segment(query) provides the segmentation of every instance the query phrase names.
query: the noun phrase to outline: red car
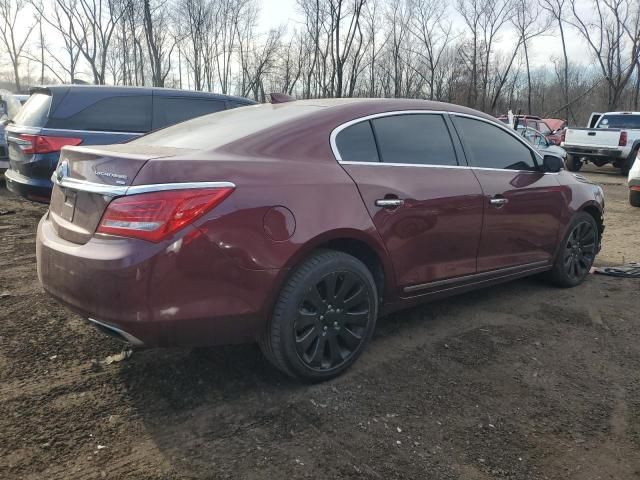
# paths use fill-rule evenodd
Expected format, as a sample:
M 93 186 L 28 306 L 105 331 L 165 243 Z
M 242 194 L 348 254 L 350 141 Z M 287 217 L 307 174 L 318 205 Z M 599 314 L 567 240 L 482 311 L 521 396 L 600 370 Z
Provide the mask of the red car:
M 126 144 L 97 147 L 65 147 L 53 179 L 55 183 L 50 208 L 38 227 L 37 254 L 39 279 L 48 292 L 106 332 L 139 346 L 206 345 L 258 341 L 267 357 L 288 375 L 317 382 L 340 374 L 356 360 L 371 337 L 378 316 L 430 300 L 544 272 L 559 286 L 576 286 L 584 280 L 600 247 L 604 201 L 601 188 L 562 169 L 561 159 L 540 156 L 524 139 L 488 115 L 455 105 L 417 100 L 335 99 L 257 105 L 209 115 L 152 133 Z
M 540 117 L 531 115 L 516 115 L 516 119 L 518 120 L 518 125 L 531 128 L 543 134 L 548 141 L 553 144 L 559 146 L 564 139 L 564 129 L 566 126 L 566 121 L 555 119 L 541 119 Z M 508 117 L 504 115 L 497 118 L 504 123 L 508 123 Z

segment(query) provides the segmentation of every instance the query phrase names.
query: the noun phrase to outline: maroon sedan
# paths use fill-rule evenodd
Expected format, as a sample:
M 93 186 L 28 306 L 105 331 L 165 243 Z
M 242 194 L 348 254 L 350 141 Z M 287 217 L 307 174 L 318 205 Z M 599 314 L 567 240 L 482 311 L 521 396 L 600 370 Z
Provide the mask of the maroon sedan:
M 285 373 L 305 380 L 323 380 L 340 374 L 356 360 L 371 337 L 377 316 L 423 302 L 543 272 L 559 286 L 576 286 L 586 278 L 600 246 L 604 200 L 601 188 L 561 169 L 561 159 L 540 156 L 526 141 L 490 116 L 464 107 L 426 101 L 345 99 L 305 101 L 251 106 L 206 116 L 155 132 L 126 144 L 101 147 L 65 147 L 55 175 L 50 210 L 39 224 L 37 244 L 38 276 L 48 292 L 106 332 L 136 345 L 206 345 L 258 341 L 267 357 Z

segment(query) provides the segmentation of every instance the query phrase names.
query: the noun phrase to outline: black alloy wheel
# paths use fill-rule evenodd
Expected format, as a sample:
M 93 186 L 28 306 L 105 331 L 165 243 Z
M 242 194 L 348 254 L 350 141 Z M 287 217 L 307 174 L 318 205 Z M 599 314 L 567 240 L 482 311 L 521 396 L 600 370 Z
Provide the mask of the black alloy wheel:
M 344 252 L 322 249 L 313 253 L 294 269 L 282 288 L 270 322 L 259 341 L 261 349 L 265 355 L 276 367 L 289 376 L 311 382 L 324 381 L 340 375 L 356 361 L 370 340 L 375 328 L 378 308 L 378 288 L 369 267 L 357 258 Z
M 294 324 L 296 351 L 299 357 L 309 368 L 321 371 L 335 369 L 347 361 L 359 348 L 366 336 L 370 313 L 370 300 L 367 288 L 362 278 L 352 272 L 343 271 L 329 273 L 308 289 L 298 308 L 298 316 Z
M 591 222 L 583 221 L 574 226 L 568 237 L 565 247 L 564 254 L 564 265 L 565 271 L 568 277 L 576 280 L 581 279 L 588 273 L 595 259 L 597 234 Z

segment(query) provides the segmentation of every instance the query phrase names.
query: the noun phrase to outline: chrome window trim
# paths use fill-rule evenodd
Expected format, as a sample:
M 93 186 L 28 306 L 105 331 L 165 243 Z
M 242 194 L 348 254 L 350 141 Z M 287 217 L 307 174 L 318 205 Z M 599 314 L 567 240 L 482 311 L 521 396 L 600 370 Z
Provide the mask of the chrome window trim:
M 339 133 L 343 130 L 354 124 L 373 119 L 390 116 L 395 116 L 409 114 L 438 114 L 442 115 L 450 112 L 435 110 L 398 110 L 396 111 L 392 111 L 373 114 L 358 118 L 344 123 L 334 128 L 330 135 L 330 143 L 334 156 L 338 162 L 342 163 L 347 161 L 343 161 L 337 147 L 336 138 Z M 384 163 L 382 162 L 368 162 L 371 163 Z M 364 162 L 355 162 L 359 164 Z
M 150 132 L 136 132 L 116 131 L 110 130 L 112 131 L 92 130 L 73 129 L 59 128 L 53 128 L 43 127 L 44 129 L 49 130 L 57 130 L 75 133 L 84 133 L 107 134 L 112 134 L 131 135 L 140 136 L 144 135 Z
M 344 161 L 339 161 L 340 165 L 365 166 L 403 167 L 434 168 L 461 169 L 466 169 L 501 172 L 520 173 L 540 174 L 547 175 L 556 175 L 561 172 L 547 172 L 527 170 L 518 170 L 502 169 L 483 167 L 477 167 L 464 165 L 452 166 L 448 165 L 422 164 L 392 163 L 374 162 Z
M 541 164 L 544 157 L 515 132 L 503 125 L 499 121 L 494 122 L 490 120 L 476 115 L 440 110 L 397 110 L 368 115 L 346 122 L 334 128 L 330 135 L 330 145 L 335 158 L 340 164 L 347 165 L 389 166 L 430 168 L 457 168 L 474 169 L 492 171 L 534 173 L 552 174 L 556 175 L 560 172 L 548 172 L 525 170 L 513 170 L 484 167 L 478 167 L 471 165 L 447 165 L 425 164 L 396 163 L 376 162 L 363 162 L 342 160 L 336 141 L 337 135 L 343 130 L 353 125 L 361 122 L 383 117 L 410 114 L 433 114 L 459 116 L 475 119 L 498 127 L 514 137 L 530 151 L 534 154 Z
M 55 174 L 50 178 L 54 184 L 63 188 L 90 193 L 94 193 L 111 197 L 123 196 L 154 192 L 160 191 L 205 188 L 234 188 L 237 186 L 231 182 L 182 182 L 126 186 L 108 185 L 65 177 L 59 181 Z

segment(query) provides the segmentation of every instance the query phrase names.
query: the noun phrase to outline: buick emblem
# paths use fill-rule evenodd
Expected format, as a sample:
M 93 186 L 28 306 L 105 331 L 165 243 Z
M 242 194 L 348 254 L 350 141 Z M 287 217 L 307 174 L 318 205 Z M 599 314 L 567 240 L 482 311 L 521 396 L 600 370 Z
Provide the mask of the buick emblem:
M 68 176 L 68 163 L 65 159 L 64 161 L 60 162 L 57 167 L 56 170 L 56 178 L 59 182 L 63 180 L 63 178 Z

